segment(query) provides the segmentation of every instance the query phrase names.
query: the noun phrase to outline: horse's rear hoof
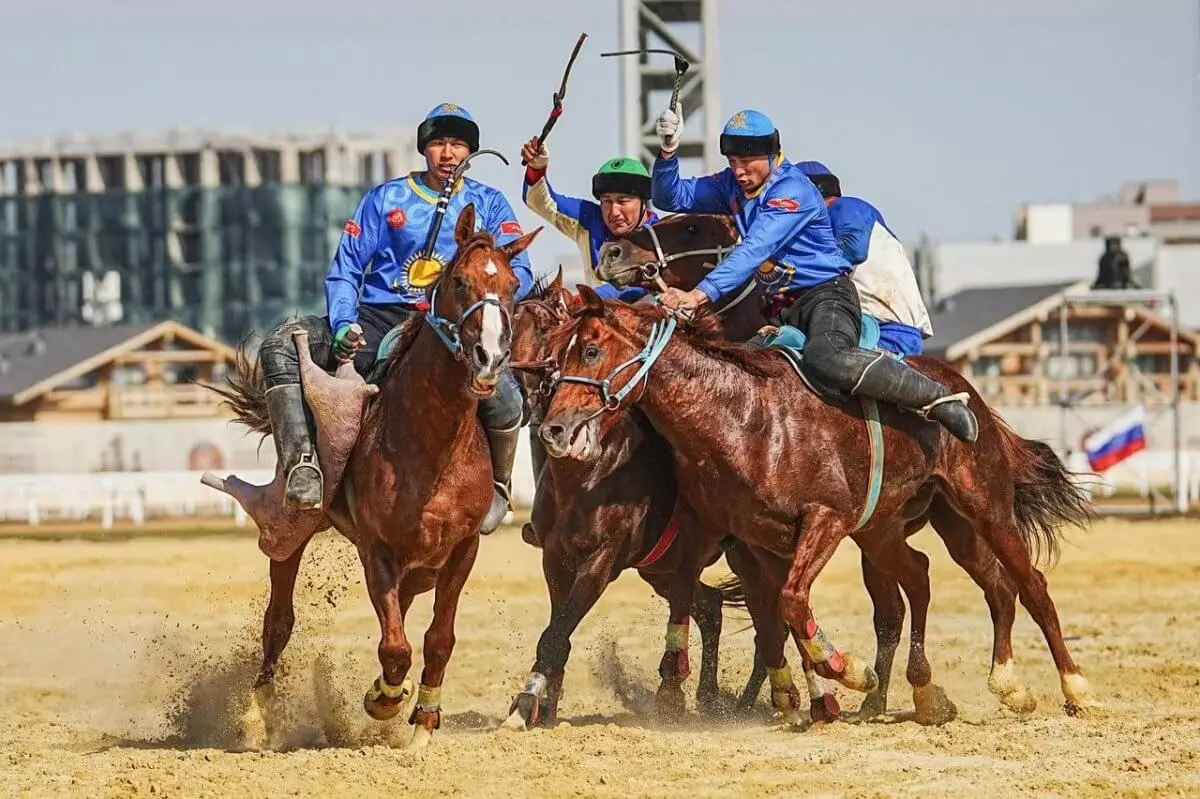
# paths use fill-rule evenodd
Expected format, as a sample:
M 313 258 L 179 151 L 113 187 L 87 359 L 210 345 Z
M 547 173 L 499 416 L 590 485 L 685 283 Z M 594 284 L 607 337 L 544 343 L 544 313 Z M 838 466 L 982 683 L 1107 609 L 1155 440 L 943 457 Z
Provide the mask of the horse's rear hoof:
M 927 726 L 941 725 L 953 720 L 957 715 L 957 708 L 940 686 L 931 683 L 924 686 L 913 686 L 913 696 L 915 708 L 915 720 L 920 724 Z
M 537 725 L 540 720 L 540 703 L 538 697 L 531 693 L 520 693 L 515 696 L 510 708 L 509 715 L 501 725 L 500 729 L 515 732 L 522 732 Z
M 826 693 L 820 697 L 810 700 L 810 717 L 813 725 L 824 725 L 837 721 L 840 716 L 840 706 L 835 697 L 832 693 Z
M 679 682 L 664 680 L 656 692 L 655 702 L 656 714 L 661 718 L 668 721 L 676 721 L 683 717 L 686 707 L 686 698 Z
M 1026 715 L 1032 713 L 1037 707 L 1037 698 L 1027 689 L 1022 687 L 1000 697 L 1001 704 L 1007 709 L 1015 713 L 1022 715 Z

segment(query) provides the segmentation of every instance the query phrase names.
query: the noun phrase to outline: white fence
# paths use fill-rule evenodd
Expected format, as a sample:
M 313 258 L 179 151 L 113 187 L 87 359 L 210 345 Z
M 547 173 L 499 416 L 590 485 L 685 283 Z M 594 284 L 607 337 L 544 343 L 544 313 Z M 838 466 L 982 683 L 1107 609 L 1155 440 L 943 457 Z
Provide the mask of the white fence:
M 0 522 L 33 524 L 92 521 L 109 530 L 117 520 L 128 520 L 137 526 L 152 518 L 230 518 L 240 527 L 249 521 L 233 499 L 201 484 L 199 471 L 0 475 Z M 1170 490 L 1174 477 L 1171 451 L 1147 451 L 1138 454 L 1102 475 L 1092 491 L 1099 496 L 1110 496 L 1119 490 L 1134 491 L 1145 497 L 1154 488 Z M 527 508 L 533 500 L 533 483 L 527 439 L 522 438 L 514 470 L 514 505 Z M 1184 481 L 1189 501 L 1200 501 L 1200 452 L 1186 451 L 1183 458 Z M 272 480 L 272 470 L 238 470 L 239 478 L 262 485 Z M 1078 454 L 1069 459 L 1068 468 L 1077 473 L 1087 472 L 1086 458 Z
M 129 472 L 0 476 L 0 521 L 37 525 L 45 523 L 94 521 L 109 530 L 116 520 L 128 520 L 139 526 L 150 518 L 198 518 L 231 517 L 238 526 L 246 525 L 248 519 L 233 499 L 200 483 L 201 472 L 183 471 L 179 472 Z M 272 479 L 272 470 L 246 472 L 241 476 L 250 482 L 265 483 Z
M 58 473 L 23 475 L 0 475 L 0 522 L 36 525 L 54 522 L 96 521 L 105 529 L 110 529 L 117 520 L 127 520 L 138 526 L 152 518 L 232 518 L 238 527 L 249 523 L 246 515 L 232 498 L 201 484 L 202 471 L 148 472 Z M 519 446 L 513 474 L 513 502 L 518 507 L 529 507 L 533 498 L 533 483 L 527 439 L 523 437 Z M 266 484 L 273 478 L 273 470 L 214 469 L 221 477 L 232 471 L 249 483 Z

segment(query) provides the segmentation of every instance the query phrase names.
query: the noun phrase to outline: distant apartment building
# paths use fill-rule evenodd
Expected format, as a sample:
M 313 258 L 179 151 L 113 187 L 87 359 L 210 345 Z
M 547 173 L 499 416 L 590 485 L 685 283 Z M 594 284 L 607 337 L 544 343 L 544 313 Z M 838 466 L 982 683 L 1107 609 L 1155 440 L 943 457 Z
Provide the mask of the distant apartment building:
M 1072 241 L 1118 236 L 1124 238 L 1151 237 L 1165 244 L 1200 244 L 1200 202 L 1189 202 L 1182 199 L 1179 182 L 1171 180 L 1151 180 L 1122 185 L 1116 197 L 1085 203 L 1059 204 L 1031 204 L 1022 206 L 1017 214 L 1015 239 L 1033 244 L 1060 244 Z
M 377 134 L 336 133 L 257 135 L 178 130 L 158 135 L 55 139 L 0 147 L 0 331 L 22 331 L 40 327 L 122 323 L 149 324 L 169 319 L 229 342 L 249 330 L 270 327 L 286 314 L 320 311 L 324 307 L 323 282 L 344 222 L 368 187 L 415 168 L 419 158 L 411 131 Z

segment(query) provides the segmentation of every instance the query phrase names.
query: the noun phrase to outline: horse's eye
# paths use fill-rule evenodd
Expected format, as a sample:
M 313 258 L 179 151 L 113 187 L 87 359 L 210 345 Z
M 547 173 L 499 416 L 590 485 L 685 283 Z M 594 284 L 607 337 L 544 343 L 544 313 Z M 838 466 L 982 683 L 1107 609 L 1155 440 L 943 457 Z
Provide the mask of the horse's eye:
M 601 353 L 600 348 L 595 345 L 586 345 L 583 351 L 583 358 L 585 361 L 592 362 L 597 361 L 600 357 Z
M 464 291 L 468 288 L 468 284 L 466 278 L 460 275 L 456 275 L 453 280 L 453 287 L 455 291 Z

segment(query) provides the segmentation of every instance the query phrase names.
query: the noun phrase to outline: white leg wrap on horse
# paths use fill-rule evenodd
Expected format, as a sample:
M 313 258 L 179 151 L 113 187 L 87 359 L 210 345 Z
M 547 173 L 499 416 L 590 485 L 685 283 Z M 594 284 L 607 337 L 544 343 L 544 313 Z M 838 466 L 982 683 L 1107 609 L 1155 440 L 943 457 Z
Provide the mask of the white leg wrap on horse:
M 548 680 L 543 674 L 536 672 L 531 672 L 521 692 L 521 693 L 530 694 L 534 696 L 541 697 L 546 695 Z
M 668 624 L 665 642 L 665 647 L 666 651 L 683 651 L 688 648 L 689 634 L 689 625 L 685 623 L 681 625 Z
M 410 680 L 403 680 L 401 684 L 396 686 L 389 684 L 385 676 L 381 674 L 377 681 L 380 693 L 384 696 L 390 699 L 401 699 L 411 695 L 412 691 L 412 684 Z
M 821 678 L 817 675 L 815 671 L 807 670 L 805 672 L 806 681 L 810 699 L 820 699 L 825 693 L 821 682 Z
M 417 702 L 415 708 L 418 711 L 431 712 L 440 712 L 441 708 L 441 686 L 435 687 L 430 687 L 423 685 L 419 685 Z

